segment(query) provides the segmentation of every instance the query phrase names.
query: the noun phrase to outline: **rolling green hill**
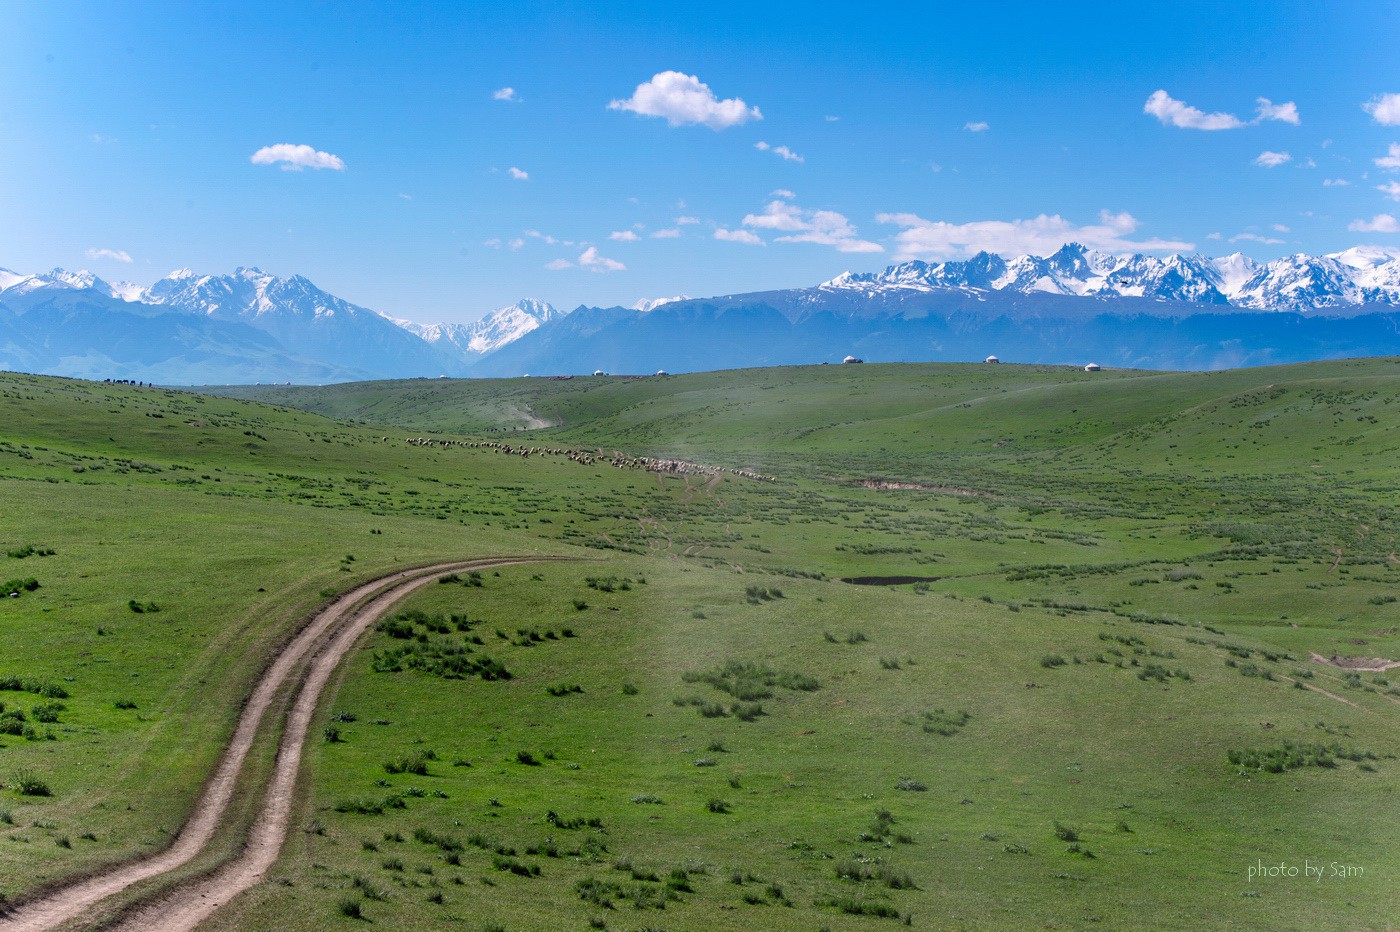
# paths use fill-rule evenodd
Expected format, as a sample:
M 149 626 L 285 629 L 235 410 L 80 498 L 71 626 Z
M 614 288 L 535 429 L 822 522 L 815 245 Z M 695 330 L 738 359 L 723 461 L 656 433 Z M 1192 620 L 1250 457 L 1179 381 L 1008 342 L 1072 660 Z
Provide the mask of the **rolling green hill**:
M 330 593 L 400 566 L 503 553 L 575 555 L 578 564 L 526 565 L 430 587 L 366 642 L 316 726 L 335 731 L 306 760 L 299 826 L 272 878 L 216 916 L 216 928 L 325 928 L 344 922 L 344 903 L 391 928 L 882 928 L 895 915 L 916 927 L 1201 927 L 1228 916 L 1238 928 L 1381 928 L 1399 912 L 1387 815 L 1396 809 L 1398 672 L 1350 671 L 1309 657 L 1400 657 L 1395 454 L 1400 451 L 1400 362 L 1376 359 L 1209 373 L 1100 372 L 1025 366 L 879 365 L 750 370 L 659 378 L 358 383 L 314 389 L 250 387 L 210 395 L 16 375 L 0 375 L 0 491 L 6 504 L 0 580 L 17 579 L 19 596 L 0 600 L 0 673 L 18 686 L 0 696 L 13 727 L 0 741 L 5 796 L 0 890 L 9 897 L 157 846 L 177 827 L 230 730 L 239 701 L 275 646 Z M 1320 881 L 1249 877 L 1250 865 L 1307 860 L 1349 869 Z M 641 469 L 641 455 L 687 460 L 686 472 Z M 472 664 L 488 656 L 512 675 L 483 679 Z M 47 784 L 49 796 L 22 795 L 19 775 Z M 900 585 L 848 585 L 853 577 L 905 578 Z

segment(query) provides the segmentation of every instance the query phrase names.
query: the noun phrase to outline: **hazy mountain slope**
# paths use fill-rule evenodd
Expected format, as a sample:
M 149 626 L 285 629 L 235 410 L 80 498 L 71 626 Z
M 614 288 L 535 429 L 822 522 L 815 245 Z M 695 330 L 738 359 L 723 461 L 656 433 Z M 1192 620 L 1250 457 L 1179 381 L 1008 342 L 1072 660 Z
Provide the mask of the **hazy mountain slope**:
M 213 381 L 332 381 L 365 377 L 373 373 L 289 354 L 275 338 L 245 323 L 210 318 L 128 302 L 92 291 L 38 290 L 20 295 L 0 294 L 0 367 L 47 374 L 60 374 L 94 379 L 117 378 L 178 384 L 194 382 L 198 376 Z

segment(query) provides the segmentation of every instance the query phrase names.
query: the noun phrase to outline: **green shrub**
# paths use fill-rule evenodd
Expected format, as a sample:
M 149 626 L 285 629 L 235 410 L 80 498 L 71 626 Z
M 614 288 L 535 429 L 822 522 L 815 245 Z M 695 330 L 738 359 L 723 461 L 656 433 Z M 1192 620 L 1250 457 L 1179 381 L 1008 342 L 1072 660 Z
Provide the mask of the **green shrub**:
M 21 795 L 41 797 L 47 797 L 52 795 L 50 788 L 45 782 L 28 769 L 22 769 L 15 772 L 11 780 L 11 784 Z
M 384 762 L 383 767 L 388 774 L 399 774 L 404 773 L 423 776 L 428 774 L 428 762 L 437 756 L 420 750 L 398 755 Z
M 958 733 L 971 719 L 970 714 L 964 710 L 952 713 L 941 708 L 931 711 L 927 711 L 922 714 L 923 721 L 922 728 L 925 733 L 934 734 L 946 737 L 950 737 Z

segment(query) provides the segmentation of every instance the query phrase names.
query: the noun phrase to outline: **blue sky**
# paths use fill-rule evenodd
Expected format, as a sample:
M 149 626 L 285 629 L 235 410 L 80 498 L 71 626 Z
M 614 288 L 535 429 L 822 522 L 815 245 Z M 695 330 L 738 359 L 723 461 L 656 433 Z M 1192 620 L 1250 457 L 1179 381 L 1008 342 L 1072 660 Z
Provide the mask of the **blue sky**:
M 516 4 L 198 3 L 59 3 L 0 2 L 0 266 L 22 271 L 87 267 L 105 278 L 148 283 L 178 267 L 221 273 L 243 264 L 306 277 L 349 300 L 408 319 L 467 321 L 528 294 L 566 307 L 799 286 L 909 258 L 946 259 L 977 250 L 1042 253 L 1066 238 L 1113 250 L 1242 252 L 1260 259 L 1369 244 L 1400 246 L 1400 5 L 1381 4 L 1017 5 Z

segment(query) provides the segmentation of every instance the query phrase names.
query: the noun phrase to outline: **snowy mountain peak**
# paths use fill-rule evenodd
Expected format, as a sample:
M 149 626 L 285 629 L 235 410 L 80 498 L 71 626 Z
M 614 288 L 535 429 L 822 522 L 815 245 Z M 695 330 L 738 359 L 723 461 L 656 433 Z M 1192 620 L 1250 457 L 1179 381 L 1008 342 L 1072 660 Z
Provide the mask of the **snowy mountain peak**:
M 31 276 L 19 274 L 5 268 L 0 268 L 0 293 L 30 278 Z
M 467 324 L 456 323 L 422 324 L 411 321 L 389 318 L 395 323 L 433 345 L 451 349 L 463 355 L 483 355 L 515 341 L 546 323 L 569 313 L 537 299 L 525 298 L 513 305 L 490 312 L 477 321 Z
M 1354 269 L 1367 270 L 1392 262 L 1400 257 L 1400 249 L 1393 249 L 1374 245 L 1370 246 L 1355 246 L 1338 253 L 1328 254 L 1325 258 L 1333 259 Z
M 640 299 L 629 307 L 634 310 L 644 313 L 649 312 L 659 307 L 672 303 L 689 299 L 689 295 L 675 295 L 677 296 L 646 299 Z

